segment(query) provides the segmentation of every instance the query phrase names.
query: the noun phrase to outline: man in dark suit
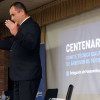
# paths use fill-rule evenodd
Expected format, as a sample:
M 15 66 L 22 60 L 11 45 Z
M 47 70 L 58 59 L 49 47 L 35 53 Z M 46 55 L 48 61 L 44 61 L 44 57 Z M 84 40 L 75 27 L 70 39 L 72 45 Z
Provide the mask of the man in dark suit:
M 10 77 L 14 82 L 14 100 L 35 100 L 36 95 L 40 82 L 40 80 L 42 76 L 42 72 L 40 58 L 39 50 L 40 48 L 40 29 L 37 23 L 33 21 L 31 17 L 29 16 L 28 16 L 26 8 L 21 2 L 16 2 L 12 4 L 10 8 L 10 12 L 11 20 L 7 20 L 6 19 L 5 24 L 10 31 L 12 35 L 12 37 L 8 40 L 1 40 L 0 43 L 0 49 L 9 50 L 10 50 Z M 18 29 L 18 25 L 20 25 L 19 27 Z

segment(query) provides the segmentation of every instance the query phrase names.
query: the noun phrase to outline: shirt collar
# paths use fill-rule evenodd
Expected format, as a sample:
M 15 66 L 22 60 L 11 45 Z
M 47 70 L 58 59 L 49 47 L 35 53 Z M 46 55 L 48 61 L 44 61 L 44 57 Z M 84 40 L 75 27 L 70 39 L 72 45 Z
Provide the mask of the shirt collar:
M 20 25 L 22 25 L 22 23 L 23 23 L 29 18 L 31 17 L 29 16 L 25 19 L 24 19 Z

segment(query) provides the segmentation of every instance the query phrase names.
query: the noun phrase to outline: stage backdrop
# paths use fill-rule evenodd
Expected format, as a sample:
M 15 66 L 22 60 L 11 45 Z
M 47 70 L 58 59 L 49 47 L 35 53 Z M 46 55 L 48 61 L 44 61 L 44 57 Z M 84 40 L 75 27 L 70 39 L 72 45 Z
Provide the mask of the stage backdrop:
M 42 77 L 40 85 L 38 91 L 37 95 L 36 100 L 44 100 L 44 79 L 45 65 L 45 44 L 41 44 L 40 49 L 40 55 L 42 68 Z
M 74 86 L 72 98 L 71 100 L 99 100 L 100 98 L 100 8 L 98 8 L 91 10 L 92 11 L 85 12 L 67 19 L 61 20 L 57 22 L 47 25 L 46 30 L 46 59 L 47 87 L 50 88 L 58 88 L 58 97 L 65 98 L 67 93 L 68 88 L 70 84 L 73 84 Z

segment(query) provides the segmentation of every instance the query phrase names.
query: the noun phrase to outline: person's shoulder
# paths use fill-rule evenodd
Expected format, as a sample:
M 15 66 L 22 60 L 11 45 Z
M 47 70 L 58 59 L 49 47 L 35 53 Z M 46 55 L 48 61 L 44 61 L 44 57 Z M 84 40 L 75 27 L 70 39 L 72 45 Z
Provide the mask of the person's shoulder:
M 35 20 L 30 17 L 29 19 L 31 23 L 38 25 L 39 25 Z
M 40 27 L 39 24 L 30 17 L 29 21 L 30 19 L 30 25 L 37 26 L 35 27 Z
M 31 18 L 33 17 L 29 17 L 22 25 L 22 26 L 25 30 L 26 29 L 30 28 L 28 29 L 32 28 L 36 28 L 37 29 L 38 28 L 39 30 L 40 27 L 38 23 Z M 26 27 L 26 28 L 25 29 L 25 27 Z

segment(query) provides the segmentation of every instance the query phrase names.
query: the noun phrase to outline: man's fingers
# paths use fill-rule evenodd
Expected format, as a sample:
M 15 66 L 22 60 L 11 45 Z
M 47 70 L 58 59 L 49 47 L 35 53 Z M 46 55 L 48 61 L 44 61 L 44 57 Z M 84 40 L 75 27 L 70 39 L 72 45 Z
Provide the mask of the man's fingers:
M 10 20 L 6 20 L 5 23 L 6 24 L 15 24 Z
M 6 19 L 5 24 L 5 25 L 9 24 L 9 23 Z
M 16 21 L 15 23 L 16 27 L 18 24 Z
M 5 25 L 9 28 L 10 25 L 8 20 L 6 20 L 5 23 Z
M 13 28 L 15 25 L 17 28 L 17 22 L 15 22 L 15 23 L 10 20 L 6 20 L 5 23 L 5 25 L 9 28 Z
M 9 20 L 7 20 L 6 19 L 5 24 L 9 23 Z
M 9 24 L 8 21 L 7 23 L 6 21 L 5 24 L 8 28 Z
M 5 23 L 6 27 L 10 30 L 11 34 L 15 36 L 17 34 L 18 30 L 17 26 L 17 22 L 15 22 L 15 23 L 10 20 L 6 20 Z

